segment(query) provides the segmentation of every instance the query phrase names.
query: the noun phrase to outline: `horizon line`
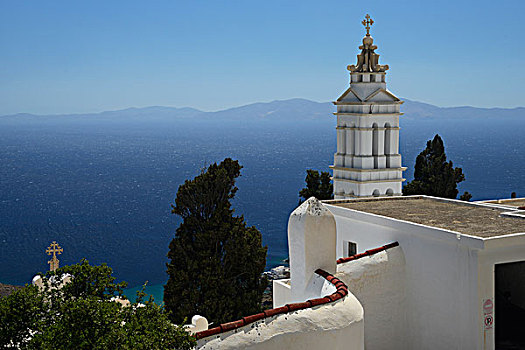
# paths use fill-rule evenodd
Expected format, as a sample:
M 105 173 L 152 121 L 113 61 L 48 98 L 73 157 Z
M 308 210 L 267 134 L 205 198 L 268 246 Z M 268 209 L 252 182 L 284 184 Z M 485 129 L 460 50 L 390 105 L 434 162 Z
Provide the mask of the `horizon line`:
M 68 116 L 91 115 L 101 114 L 111 112 L 118 112 L 130 110 L 139 110 L 151 108 L 191 109 L 203 113 L 217 113 L 258 104 L 269 104 L 277 102 L 284 102 L 296 100 L 302 100 L 314 103 L 323 104 L 331 104 L 333 101 L 326 101 L 322 102 L 300 97 L 293 97 L 295 98 L 278 99 L 267 101 L 257 101 L 215 110 L 204 110 L 190 106 L 181 106 L 181 107 L 169 105 L 156 105 L 136 106 L 132 106 L 113 109 L 103 110 L 92 112 L 74 112 L 56 113 L 42 114 L 38 113 L 22 112 L 0 115 L 0 117 L 8 117 L 24 115 L 39 116 Z M 496 109 L 511 110 L 525 108 L 525 106 L 507 107 L 496 106 L 492 107 L 481 107 L 469 105 L 451 106 L 443 106 L 435 105 L 431 103 L 414 100 L 407 98 L 401 98 L 402 101 L 408 101 L 422 104 L 438 108 L 446 109 L 459 108 L 470 108 L 487 110 Z

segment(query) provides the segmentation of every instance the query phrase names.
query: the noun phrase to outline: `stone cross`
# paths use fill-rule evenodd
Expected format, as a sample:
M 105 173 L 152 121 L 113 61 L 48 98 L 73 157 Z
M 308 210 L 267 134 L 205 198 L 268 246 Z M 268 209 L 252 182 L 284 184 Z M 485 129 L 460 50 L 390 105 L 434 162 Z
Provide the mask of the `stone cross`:
M 365 27 L 367 31 L 366 35 L 370 35 L 369 33 L 370 27 L 374 22 L 369 15 L 370 14 L 366 14 L 365 18 L 362 22 L 362 23 Z
M 57 271 L 55 270 L 59 268 L 59 261 L 56 256 L 57 254 L 61 254 L 64 250 L 55 242 L 57 241 L 53 241 L 49 247 L 47 248 L 46 253 L 49 255 L 53 255 L 51 260 L 47 262 L 50 266 L 50 271 Z

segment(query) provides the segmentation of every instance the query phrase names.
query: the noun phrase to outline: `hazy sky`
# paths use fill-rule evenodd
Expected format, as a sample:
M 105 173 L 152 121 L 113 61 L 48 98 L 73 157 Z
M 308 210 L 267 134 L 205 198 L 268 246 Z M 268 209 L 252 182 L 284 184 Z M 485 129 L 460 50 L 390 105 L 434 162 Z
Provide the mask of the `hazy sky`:
M 255 102 L 298 97 L 321 101 L 335 100 L 348 86 L 347 64 L 354 64 L 364 30 L 360 22 L 367 12 L 375 21 L 372 31 L 383 64 L 391 65 L 387 77 L 390 90 L 399 96 L 443 106 L 469 105 L 487 107 L 499 106 L 504 107 L 525 106 L 525 96 L 522 87 L 525 77 L 525 0 L 456 1 L 371 1 L 290 1 L 282 0 L 247 1 L 107 1 L 40 1 L 0 0 L 0 114 L 25 112 L 40 113 L 96 112 L 105 110 L 156 105 L 183 107 L 189 106 L 205 110 L 216 110 Z

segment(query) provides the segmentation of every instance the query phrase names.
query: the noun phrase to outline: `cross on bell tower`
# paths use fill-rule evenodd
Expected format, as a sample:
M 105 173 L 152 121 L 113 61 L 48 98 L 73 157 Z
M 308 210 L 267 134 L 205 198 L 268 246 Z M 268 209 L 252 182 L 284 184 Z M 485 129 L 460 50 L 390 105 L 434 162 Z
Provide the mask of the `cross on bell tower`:
M 370 30 L 370 26 L 373 25 L 374 21 L 371 18 L 369 14 L 368 13 L 365 17 L 365 19 L 361 22 L 365 27 L 367 31 L 366 35 L 368 36 L 370 35 L 369 30 Z
M 50 271 L 56 271 L 59 267 L 59 261 L 56 256 L 57 254 L 61 254 L 64 250 L 55 242 L 57 241 L 53 241 L 49 247 L 47 248 L 46 253 L 49 255 L 53 255 L 51 259 L 52 260 L 47 261 L 50 266 Z

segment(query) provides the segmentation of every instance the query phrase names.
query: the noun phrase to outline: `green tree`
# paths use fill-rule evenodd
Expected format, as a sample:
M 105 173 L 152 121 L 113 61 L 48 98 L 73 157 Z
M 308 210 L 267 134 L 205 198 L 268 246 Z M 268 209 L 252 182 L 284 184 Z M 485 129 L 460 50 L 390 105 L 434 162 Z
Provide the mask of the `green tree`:
M 121 296 L 125 283 L 115 283 L 111 268 L 105 265 L 91 266 L 84 260 L 79 264 L 63 267 L 54 272 L 47 273 L 44 277 L 44 287 L 41 291 L 37 286 L 28 285 L 4 298 L 0 298 L 0 348 L 15 347 L 23 349 L 190 349 L 195 345 L 195 339 L 180 326 L 176 326 L 171 323 L 164 308 L 155 304 L 152 297 L 143 303 L 144 293 L 140 292 L 136 303 L 124 307 L 110 298 Z M 71 275 L 71 281 L 58 288 L 62 282 L 62 277 Z
M 460 167 L 453 167 L 452 161 L 447 161 L 444 144 L 440 136 L 436 134 L 433 140 L 429 140 L 426 147 L 417 157 L 414 172 L 414 180 L 406 184 L 403 189 L 403 195 L 427 195 L 445 198 L 456 198 L 458 194 L 457 184 L 465 180 L 465 177 Z M 462 198 L 467 199 L 469 194 L 464 194 Z
M 0 348 L 7 348 L 17 346 L 22 349 L 30 348 L 28 345 L 31 334 L 31 330 L 37 330 L 42 328 L 42 322 L 45 317 L 45 299 L 36 286 L 26 286 L 25 288 L 19 289 L 8 296 L 4 297 L 0 297 Z
M 262 295 L 268 281 L 260 276 L 265 269 L 267 248 L 262 246 L 261 233 L 254 227 L 247 227 L 243 216 L 235 216 L 230 203 L 238 189 L 235 185 L 236 178 L 240 175 L 241 167 L 237 161 L 227 158 L 219 164 L 213 164 L 192 180 L 187 180 L 178 189 L 172 212 L 180 216 L 183 220 L 169 246 L 167 270 L 169 278 L 164 290 L 164 300 L 166 307 L 171 313 L 173 321 L 178 322 L 187 317 L 199 314 L 216 323 L 229 321 L 260 311 Z
M 319 173 L 319 171 L 311 169 L 307 169 L 307 174 L 305 180 L 307 186 L 299 191 L 299 196 L 303 198 L 301 202 L 313 196 L 314 197 L 320 200 L 333 199 L 333 186 L 331 182 L 331 178 L 329 172 L 323 172 Z
M 460 200 L 467 201 L 467 202 L 471 200 L 472 199 L 472 195 L 469 192 L 465 191 L 459 198 Z

